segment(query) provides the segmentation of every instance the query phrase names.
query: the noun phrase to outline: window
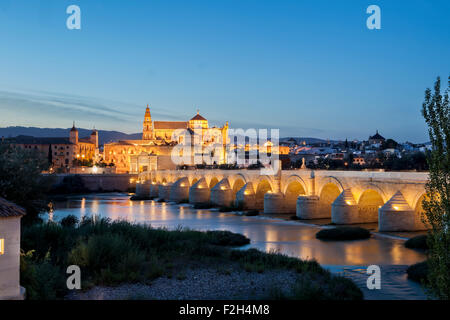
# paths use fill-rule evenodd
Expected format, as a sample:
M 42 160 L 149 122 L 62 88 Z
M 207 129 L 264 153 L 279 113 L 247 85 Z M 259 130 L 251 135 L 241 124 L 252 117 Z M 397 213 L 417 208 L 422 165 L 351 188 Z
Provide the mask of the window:
M 4 253 L 4 241 L 5 243 L 4 239 L 0 239 L 0 255 L 3 255 Z

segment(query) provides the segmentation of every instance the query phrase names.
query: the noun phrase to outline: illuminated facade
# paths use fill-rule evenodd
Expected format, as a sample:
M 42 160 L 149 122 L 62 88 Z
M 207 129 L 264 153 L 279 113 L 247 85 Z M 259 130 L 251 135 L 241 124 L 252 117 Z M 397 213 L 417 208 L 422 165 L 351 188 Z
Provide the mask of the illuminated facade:
M 109 164 L 114 164 L 116 168 L 116 173 L 133 173 L 156 169 L 173 169 L 177 166 L 171 160 L 172 149 L 177 145 L 185 142 L 186 134 L 200 139 L 202 148 L 218 142 L 223 145 L 221 152 L 219 164 L 225 162 L 225 146 L 228 140 L 228 122 L 222 127 L 209 127 L 208 121 L 198 113 L 188 121 L 152 121 L 148 104 L 145 112 L 143 124 L 143 132 L 141 140 L 123 140 L 116 142 L 104 144 L 104 161 Z
M 10 142 L 14 145 L 24 149 L 40 151 L 49 159 L 53 168 L 70 168 L 87 161 L 88 162 L 95 162 L 99 154 L 98 131 L 94 129 L 88 138 L 79 138 L 78 131 L 75 126 L 74 123 L 68 138 L 62 137 L 43 137 L 21 136 L 10 139 Z

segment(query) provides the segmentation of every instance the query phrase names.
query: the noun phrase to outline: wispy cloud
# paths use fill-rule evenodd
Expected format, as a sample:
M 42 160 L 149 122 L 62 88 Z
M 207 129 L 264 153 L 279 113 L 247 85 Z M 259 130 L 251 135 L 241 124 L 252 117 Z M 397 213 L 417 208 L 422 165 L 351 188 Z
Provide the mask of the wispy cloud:
M 132 131 L 140 131 L 135 129 L 137 129 L 143 116 L 144 106 L 97 98 L 50 92 L 20 91 L 12 91 L 0 90 L 0 125 L 6 126 L 11 125 L 33 125 L 53 127 L 64 126 L 62 122 L 69 123 L 73 120 L 83 123 L 95 123 L 97 127 L 114 128 L 117 130 Z M 152 116 L 159 118 L 178 120 L 176 115 L 158 110 L 162 108 L 152 108 Z

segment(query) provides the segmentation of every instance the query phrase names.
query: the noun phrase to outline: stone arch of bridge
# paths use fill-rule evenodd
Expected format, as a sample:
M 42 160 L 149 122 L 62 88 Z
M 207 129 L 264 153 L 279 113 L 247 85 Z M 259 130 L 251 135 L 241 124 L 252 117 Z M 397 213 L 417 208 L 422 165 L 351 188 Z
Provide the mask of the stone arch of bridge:
M 295 193 L 298 195 L 297 196 L 301 194 L 307 194 L 308 189 L 306 184 L 304 180 L 299 176 L 298 175 L 294 175 L 289 177 L 285 183 L 282 193 L 287 196 L 287 193 Z
M 209 179 L 207 178 L 206 180 L 210 189 L 212 189 L 216 184 L 220 182 L 221 178 L 219 177 L 213 176 L 215 177 L 209 177 Z
M 378 188 L 372 186 L 372 188 L 365 188 L 361 194 L 357 202 L 358 206 L 359 215 L 364 217 L 364 221 L 374 222 L 378 221 L 378 209 L 384 205 L 385 201 L 383 198 L 383 192 Z
M 331 217 L 331 210 L 332 204 L 344 189 L 342 185 L 339 180 L 333 177 L 328 177 L 322 180 L 322 185 L 319 192 L 319 210 L 323 213 L 323 217 Z
M 256 207 L 260 209 L 264 207 L 264 195 L 268 192 L 273 192 L 274 188 L 273 187 L 273 182 L 270 176 L 260 176 L 254 185 L 256 184 L 255 193 Z
M 296 208 L 297 198 L 301 195 L 307 194 L 307 187 L 304 181 L 301 177 L 295 175 L 289 177 L 286 182 L 284 186 L 283 192 L 284 196 L 284 207 L 286 212 L 292 213 L 296 213 Z
M 237 193 L 248 181 L 248 180 L 244 175 L 239 173 L 231 176 L 227 178 L 233 191 L 233 193 Z

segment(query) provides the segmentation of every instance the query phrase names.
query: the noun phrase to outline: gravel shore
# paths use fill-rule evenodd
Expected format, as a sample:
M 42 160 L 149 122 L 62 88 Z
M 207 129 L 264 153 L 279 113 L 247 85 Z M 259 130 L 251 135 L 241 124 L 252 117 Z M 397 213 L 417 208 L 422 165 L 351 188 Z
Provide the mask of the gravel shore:
M 154 280 L 150 285 L 136 284 L 126 284 L 115 287 L 107 287 L 97 286 L 85 291 L 73 291 L 66 296 L 66 299 L 75 300 L 118 300 L 135 299 L 139 300 L 146 299 L 177 300 L 191 299 L 192 300 L 203 300 L 207 299 L 218 300 L 241 299 L 260 299 L 269 298 L 271 290 L 275 287 L 284 292 L 289 292 L 298 275 L 295 271 L 279 270 L 272 270 L 261 273 L 241 271 L 242 270 L 219 270 L 211 268 L 197 269 L 189 269 L 171 278 L 163 277 Z

